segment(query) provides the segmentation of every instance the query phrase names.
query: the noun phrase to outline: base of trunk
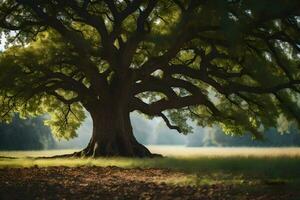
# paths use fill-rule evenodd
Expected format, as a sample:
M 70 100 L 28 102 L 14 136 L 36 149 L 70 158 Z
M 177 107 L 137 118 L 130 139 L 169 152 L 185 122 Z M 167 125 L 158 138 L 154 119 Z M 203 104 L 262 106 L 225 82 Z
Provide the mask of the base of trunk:
M 112 150 L 111 148 L 104 150 L 104 148 L 100 148 L 96 145 L 90 145 L 90 144 L 84 149 L 71 155 L 73 157 L 80 157 L 78 158 L 91 157 L 95 158 L 98 157 L 110 157 L 114 156 L 121 157 L 132 157 L 147 158 L 162 157 L 162 155 L 158 154 L 154 154 L 149 151 L 144 145 L 137 143 L 131 147 L 133 148 L 129 150 L 127 149 L 121 149 L 117 148 Z
M 89 157 L 93 158 L 104 157 L 114 157 L 112 156 L 119 157 L 128 157 L 147 158 L 160 158 L 164 157 L 160 154 L 154 154 L 149 151 L 146 147 L 141 144 L 137 144 L 139 145 L 135 148 L 135 150 L 134 154 L 130 155 L 125 155 L 120 152 L 120 153 L 112 155 L 113 154 L 108 154 L 96 152 L 90 153 L 93 152 L 87 149 L 89 149 L 88 147 L 82 150 L 82 151 L 71 153 L 73 154 L 67 154 L 59 155 L 48 157 L 35 157 L 35 159 L 47 159 L 66 158 L 85 158 Z M 10 158 L 14 159 L 16 158 L 12 157 Z

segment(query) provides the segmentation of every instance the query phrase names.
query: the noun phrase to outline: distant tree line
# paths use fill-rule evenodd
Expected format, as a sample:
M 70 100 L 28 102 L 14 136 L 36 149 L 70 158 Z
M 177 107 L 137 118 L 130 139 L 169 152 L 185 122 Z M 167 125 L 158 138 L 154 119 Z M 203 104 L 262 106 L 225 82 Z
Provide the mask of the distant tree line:
M 250 146 L 257 147 L 270 146 L 274 147 L 285 146 L 300 146 L 300 135 L 298 127 L 290 127 L 288 133 L 281 134 L 274 128 L 265 131 L 263 140 L 253 140 L 251 134 L 245 134 L 240 136 L 236 135 L 233 136 L 227 135 L 218 127 L 208 128 L 194 127 L 194 133 L 186 135 L 178 134 L 174 131 L 170 130 L 161 123 L 156 126 L 152 126 L 146 123 L 145 119 L 141 117 L 133 116 L 132 120 L 134 125 L 136 136 L 139 142 L 148 145 L 183 145 L 197 147 L 220 146 L 218 147 L 239 146 Z M 50 130 L 43 122 L 44 118 L 42 117 L 32 118 L 24 120 L 16 115 L 11 124 L 0 123 L 0 150 L 36 150 L 62 148 L 74 148 L 86 138 L 82 138 L 78 141 L 69 143 L 65 142 L 58 146 L 59 143 L 55 141 Z M 91 125 L 87 122 L 85 122 L 85 131 L 90 129 Z
M 16 115 L 13 119 L 12 123 L 8 124 L 4 123 L 0 124 L 0 150 L 34 150 L 51 149 L 55 148 L 55 141 L 53 137 L 49 128 L 43 124 L 43 117 L 32 118 L 24 120 L 25 119 L 20 119 L 20 117 Z
M 229 146 L 250 146 L 257 147 L 270 146 L 274 147 L 285 146 L 300 146 L 300 138 L 299 129 L 295 127 L 291 127 L 287 133 L 281 134 L 274 128 L 269 129 L 265 131 L 263 140 L 253 140 L 252 136 L 251 134 L 247 134 L 240 136 L 237 135 L 233 136 L 229 136 L 223 133 L 219 128 L 215 127 L 216 128 L 211 128 L 199 133 L 200 132 L 196 132 L 190 135 L 186 146 L 220 146 L 224 147 Z
M 264 147 L 295 146 L 300 146 L 300 134 L 299 129 L 296 124 L 280 121 L 280 124 L 283 124 L 281 128 L 278 130 L 275 128 L 266 129 L 263 131 L 263 140 L 254 140 L 249 132 L 241 135 L 235 135 L 225 134 L 220 128 L 216 126 L 212 127 L 202 127 L 193 125 L 193 132 L 186 135 L 182 134 L 177 134 L 176 130 L 171 130 L 166 127 L 163 122 L 158 121 L 160 120 L 155 119 L 151 121 L 144 118 L 136 113 L 133 113 L 131 117 L 134 131 L 136 137 L 139 142 L 148 145 L 184 145 L 194 147 L 201 147 L 218 146 L 223 147 L 234 146 L 243 147 L 241 146 Z

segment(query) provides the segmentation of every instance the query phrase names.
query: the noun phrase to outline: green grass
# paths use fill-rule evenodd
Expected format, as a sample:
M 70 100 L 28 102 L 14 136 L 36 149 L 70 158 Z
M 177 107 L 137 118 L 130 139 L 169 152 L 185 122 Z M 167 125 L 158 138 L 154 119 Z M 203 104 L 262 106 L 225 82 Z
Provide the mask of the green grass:
M 0 158 L 0 168 L 32 167 L 35 166 L 41 167 L 62 166 L 74 167 L 83 166 L 97 166 L 101 167 L 114 166 L 125 168 L 158 168 L 179 171 L 186 173 L 186 177 L 179 179 L 171 179 L 167 181 L 173 184 L 203 185 L 220 183 L 227 184 L 258 185 L 256 184 L 276 185 L 285 184 L 296 185 L 300 183 L 300 156 L 295 154 L 287 155 L 278 155 L 270 154 L 256 155 L 258 154 L 237 155 L 233 154 L 224 156 L 220 155 L 205 155 L 205 154 L 189 156 L 170 156 L 163 158 L 146 159 L 120 158 L 115 157 L 113 158 L 86 159 L 36 159 L 26 157 L 28 156 L 48 156 L 61 153 L 69 153 L 72 151 L 39 151 L 35 152 L 0 152 L 2 156 L 14 156 L 18 157 L 14 159 L 8 158 Z

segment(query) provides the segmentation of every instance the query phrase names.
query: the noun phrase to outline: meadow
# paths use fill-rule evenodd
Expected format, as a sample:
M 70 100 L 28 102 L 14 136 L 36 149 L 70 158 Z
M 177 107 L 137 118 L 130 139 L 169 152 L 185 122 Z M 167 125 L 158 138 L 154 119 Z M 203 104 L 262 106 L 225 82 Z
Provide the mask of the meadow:
M 68 167 L 91 166 L 105 167 L 110 166 L 115 166 L 123 168 L 159 168 L 183 171 L 196 176 L 201 175 L 201 180 L 194 180 L 194 184 L 203 182 L 203 175 L 205 178 L 205 182 L 212 182 L 229 181 L 242 182 L 246 179 L 275 180 L 296 181 L 300 181 L 300 148 L 216 148 L 212 147 L 204 148 L 197 148 L 178 146 L 148 146 L 152 152 L 163 154 L 164 158 L 153 158 L 149 159 L 131 158 L 122 158 L 118 157 L 93 159 L 89 158 L 78 159 L 74 158 L 52 159 L 39 159 L 39 157 L 50 157 L 55 155 L 68 154 L 78 150 L 64 150 L 32 151 L 0 151 L 0 168 L 17 168 L 38 166 L 43 167 L 64 166 Z
M 151 181 L 170 185 L 199 187 L 203 186 L 226 185 L 234 187 L 233 192 L 243 195 L 243 191 L 252 194 L 259 194 L 263 195 L 267 194 L 274 195 L 278 193 L 281 195 L 289 194 L 291 199 L 300 199 L 300 168 L 300 148 L 191 148 L 176 146 L 149 146 L 152 152 L 163 154 L 164 158 L 141 159 L 137 158 L 120 158 L 116 157 L 110 158 L 101 158 L 93 159 L 89 158 L 79 159 L 40 159 L 37 157 L 48 156 L 70 153 L 75 150 L 28 151 L 0 152 L 0 169 L 17 168 L 27 168 L 34 167 L 38 168 L 51 167 L 111 167 L 113 166 L 126 169 L 161 169 L 174 172 L 178 172 L 181 174 L 172 175 Z

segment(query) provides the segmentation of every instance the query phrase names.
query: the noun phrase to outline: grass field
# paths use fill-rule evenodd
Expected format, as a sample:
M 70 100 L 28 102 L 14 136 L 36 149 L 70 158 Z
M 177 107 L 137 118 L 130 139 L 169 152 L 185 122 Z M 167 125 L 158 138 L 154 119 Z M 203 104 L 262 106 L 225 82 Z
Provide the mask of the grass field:
M 300 184 L 300 148 L 191 148 L 179 147 L 157 146 L 149 146 L 152 152 L 164 154 L 165 158 L 143 159 L 119 158 L 80 159 L 34 159 L 29 157 L 49 156 L 70 153 L 75 150 L 30 151 L 0 152 L 0 156 L 4 157 L 16 157 L 14 158 L 0 158 L 0 168 L 13 168 L 38 166 L 39 167 L 64 166 L 72 167 L 85 166 L 99 166 L 101 167 L 114 166 L 125 168 L 159 168 L 185 172 L 188 175 L 182 179 L 168 180 L 170 183 L 195 185 L 220 183 L 229 184 L 241 184 L 245 185 L 262 184 L 278 185 L 282 184 L 296 186 Z
M 113 185 L 116 181 L 122 180 L 119 186 L 124 189 L 130 190 L 136 187 L 143 187 L 140 183 L 150 184 L 155 182 L 157 188 L 151 194 L 156 195 L 158 191 L 162 192 L 161 188 L 166 188 L 160 184 L 168 184 L 169 190 L 174 192 L 178 186 L 188 193 L 190 186 L 199 189 L 207 187 L 216 195 L 224 196 L 224 192 L 229 195 L 227 199 L 272 199 L 279 199 L 300 200 L 300 148 L 189 148 L 177 146 L 149 146 L 150 150 L 155 153 L 163 154 L 165 158 L 142 159 L 134 158 L 125 158 L 113 157 L 115 158 L 79 159 L 72 158 L 64 159 L 41 159 L 37 157 L 40 157 L 71 153 L 77 150 L 26 151 L 0 151 L 0 172 L 4 175 L 10 173 L 14 174 L 11 168 L 18 169 L 25 169 L 21 173 L 26 173 L 30 175 L 31 171 L 37 174 L 42 173 L 50 173 L 44 167 L 51 169 L 53 174 L 58 173 L 53 171 L 57 170 L 65 173 L 66 167 L 71 167 L 68 169 L 74 169 L 77 174 L 85 174 L 80 171 L 85 169 L 97 173 L 102 170 L 109 169 L 109 174 L 114 173 L 111 180 Z M 128 178 L 135 175 L 134 180 L 143 180 L 135 186 L 127 186 Z M 24 188 L 26 188 L 27 178 L 21 176 L 18 185 L 22 183 Z M 220 185 L 223 189 L 229 187 L 225 192 L 217 190 Z M 104 167 L 115 166 L 120 168 L 93 168 L 96 167 Z M 97 187 L 101 187 L 110 183 L 105 181 Z M 123 168 L 130 171 L 118 171 Z M 90 193 L 97 191 L 90 188 Z M 12 183 L 12 187 L 20 188 Z M 11 189 L 11 194 L 13 194 L 15 189 Z M 138 171 L 132 173 L 130 169 Z M 65 188 L 69 189 L 68 186 L 60 186 Z M 211 199 L 219 199 L 219 197 L 214 197 Z M 4 179 L 9 181 L 14 178 Z M 249 198 L 244 198 L 247 193 Z M 201 192 L 207 196 L 210 194 Z M 65 174 L 66 179 L 70 178 Z M 127 177 L 123 181 L 122 177 Z M 152 173 L 156 174 L 153 178 Z M 107 175 L 103 175 L 103 179 Z M 85 175 L 89 178 L 88 174 Z

